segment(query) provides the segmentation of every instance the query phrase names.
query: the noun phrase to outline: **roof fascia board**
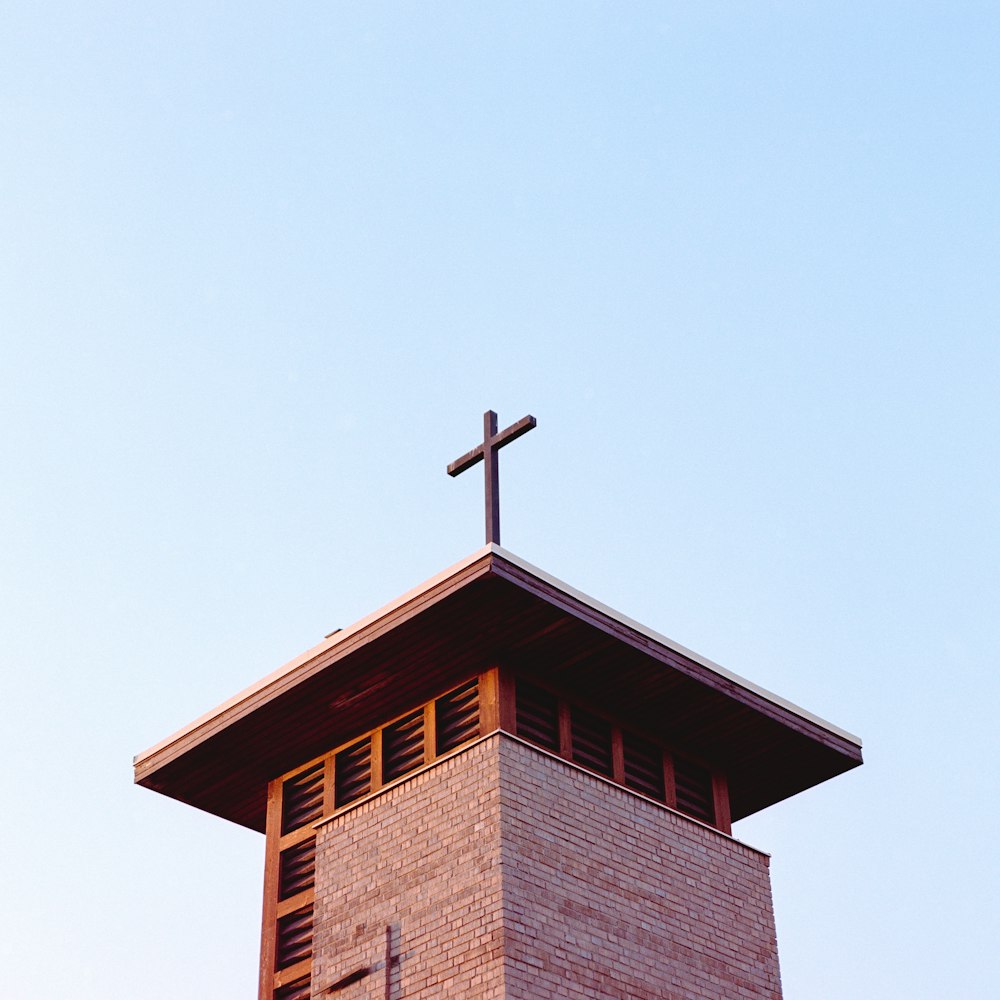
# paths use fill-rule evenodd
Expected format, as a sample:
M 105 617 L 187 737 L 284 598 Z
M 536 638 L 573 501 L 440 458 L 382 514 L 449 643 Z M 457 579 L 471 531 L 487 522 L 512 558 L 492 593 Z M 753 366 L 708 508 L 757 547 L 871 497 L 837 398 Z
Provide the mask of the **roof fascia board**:
M 475 579 L 490 572 L 494 554 L 491 546 L 485 546 L 371 614 L 334 634 L 134 758 L 136 780 L 161 767 L 257 709 L 386 631 L 391 629 Z
M 860 738 L 731 671 L 596 600 L 497 545 L 491 545 L 492 552 L 505 562 L 563 595 L 572 602 L 581 605 L 605 619 L 605 623 L 621 627 L 612 629 L 616 634 L 623 635 L 621 629 L 634 633 L 701 667 L 724 683 L 713 685 L 725 693 L 731 693 L 730 688 L 736 687 L 751 695 L 754 701 L 763 701 L 789 714 L 852 745 L 860 751 L 862 742 Z M 670 665 L 680 669 L 699 681 L 705 681 L 704 675 L 685 668 L 686 664 L 671 660 Z M 523 583 L 523 579 L 502 573 L 502 565 L 494 564 L 494 572 L 498 571 L 512 582 Z M 565 604 L 566 610 L 576 614 L 571 604 Z M 588 620 L 600 625 L 601 623 L 588 616 Z M 648 649 L 643 643 L 639 648 Z M 551 594 L 538 594 L 544 597 Z

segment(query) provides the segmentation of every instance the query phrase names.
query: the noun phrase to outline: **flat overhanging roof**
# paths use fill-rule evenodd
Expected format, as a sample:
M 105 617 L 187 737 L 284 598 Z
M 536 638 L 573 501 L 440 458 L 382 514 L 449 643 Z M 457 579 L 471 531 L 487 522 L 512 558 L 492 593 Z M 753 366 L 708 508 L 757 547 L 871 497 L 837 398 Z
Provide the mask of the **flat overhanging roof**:
M 674 747 L 707 759 L 727 773 L 734 821 L 861 764 L 861 740 L 592 599 L 493 544 L 482 549 L 350 627 L 345 628 L 134 759 L 135 782 L 250 828 L 264 831 L 267 783 L 286 771 L 370 729 L 482 669 L 500 663 L 566 688 L 611 713 L 624 725 L 652 732 Z

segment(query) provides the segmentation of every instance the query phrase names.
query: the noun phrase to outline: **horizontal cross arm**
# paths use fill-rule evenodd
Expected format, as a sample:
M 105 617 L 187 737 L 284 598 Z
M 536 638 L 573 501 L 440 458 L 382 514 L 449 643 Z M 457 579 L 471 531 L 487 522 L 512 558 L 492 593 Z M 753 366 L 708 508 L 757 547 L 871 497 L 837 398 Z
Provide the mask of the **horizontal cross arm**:
M 472 466 L 483 460 L 483 454 L 484 450 L 483 445 L 479 445 L 467 453 L 447 466 L 447 471 L 448 475 L 454 477 L 463 472 Z
M 502 447 L 515 440 L 535 427 L 537 423 L 536 419 L 531 415 L 527 415 L 503 431 L 494 439 L 495 447 Z

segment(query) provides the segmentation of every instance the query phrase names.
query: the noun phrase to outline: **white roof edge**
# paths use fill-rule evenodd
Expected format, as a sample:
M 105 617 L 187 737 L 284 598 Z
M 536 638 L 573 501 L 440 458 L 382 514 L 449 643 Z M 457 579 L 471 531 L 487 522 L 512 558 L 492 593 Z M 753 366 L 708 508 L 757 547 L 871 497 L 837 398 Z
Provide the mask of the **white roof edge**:
M 490 544 L 479 549 L 351 625 L 343 628 L 196 719 L 168 737 L 135 756 L 133 761 L 136 766 L 199 728 L 233 707 L 247 700 L 299 668 L 349 639 L 365 628 L 399 609 L 490 554 L 496 555 L 561 592 L 626 627 L 684 656 L 725 679 L 861 748 L 862 743 L 860 738 L 805 710 L 791 702 L 763 688 L 585 594 L 498 545 Z
M 733 683 L 786 710 L 854 744 L 860 748 L 862 744 L 861 738 L 843 729 L 731 671 L 574 588 L 498 545 L 491 545 L 491 549 L 496 554 L 570 597 L 607 616 L 630 629 L 680 654 Z
M 494 547 L 485 546 L 442 571 L 356 622 L 333 633 L 322 641 L 210 710 L 182 728 L 134 757 L 133 764 L 137 765 L 171 745 L 231 708 L 247 700 L 291 673 L 304 664 L 327 652 L 350 638 L 371 624 L 399 609 L 440 583 L 457 574 L 490 554 Z

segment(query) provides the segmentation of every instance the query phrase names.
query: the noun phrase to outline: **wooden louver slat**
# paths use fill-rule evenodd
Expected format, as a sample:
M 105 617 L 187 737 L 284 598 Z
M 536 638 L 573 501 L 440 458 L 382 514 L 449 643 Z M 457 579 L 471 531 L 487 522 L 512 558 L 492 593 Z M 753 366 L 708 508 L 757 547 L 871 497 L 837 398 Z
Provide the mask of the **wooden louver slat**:
M 311 994 L 311 984 L 310 977 L 306 977 L 298 979 L 293 982 L 281 987 L 274 992 L 274 1000 L 310 1000 Z
M 633 734 L 623 733 L 624 780 L 629 787 L 659 801 L 664 801 L 665 795 L 663 761 L 663 751 L 656 745 Z
M 611 724 L 605 720 L 590 713 L 574 708 L 571 717 L 572 749 L 572 761 L 609 777 L 613 775 L 613 763 L 611 729 Z
M 693 762 L 677 756 L 674 762 L 676 788 L 677 808 L 691 816 L 709 823 L 713 823 L 715 814 L 713 797 L 711 773 L 705 768 Z
M 441 754 L 480 734 L 478 677 L 468 683 L 437 700 L 435 708 L 436 736 L 436 753 Z
M 339 808 L 369 793 L 371 789 L 371 738 L 367 737 L 335 755 L 335 806 Z
M 314 884 L 315 870 L 316 844 L 315 838 L 310 838 L 280 853 L 279 867 L 279 899 L 283 900 L 311 888 Z
M 547 691 L 518 679 L 516 683 L 516 731 L 518 736 L 550 750 L 559 751 L 559 739 L 558 702 L 556 696 Z
M 323 765 L 320 763 L 284 782 L 282 797 L 282 835 L 321 818 L 323 794 Z
M 277 925 L 276 948 L 276 969 L 280 970 L 310 957 L 312 950 L 313 908 L 311 904 L 279 919 Z
M 424 764 L 424 716 L 422 708 L 384 728 L 382 732 L 383 782 L 389 782 Z

